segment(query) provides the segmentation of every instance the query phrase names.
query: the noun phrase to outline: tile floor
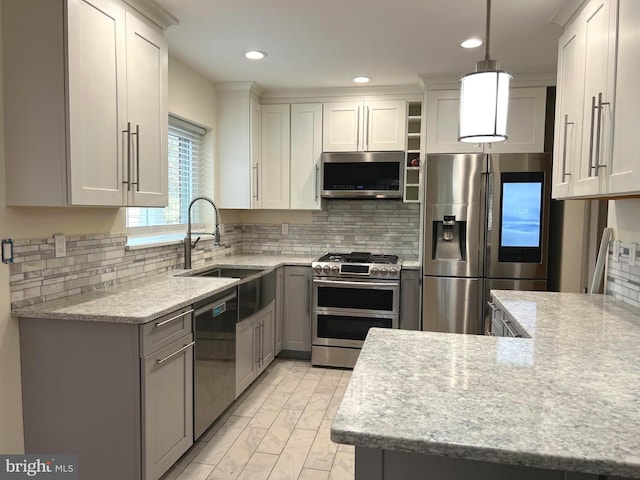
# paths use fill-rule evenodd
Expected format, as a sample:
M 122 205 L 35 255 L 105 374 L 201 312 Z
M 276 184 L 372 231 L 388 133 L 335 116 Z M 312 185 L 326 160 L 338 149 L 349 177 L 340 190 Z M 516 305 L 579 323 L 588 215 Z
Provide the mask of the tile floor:
M 308 361 L 277 359 L 268 368 L 160 480 L 354 480 L 354 447 L 335 444 L 330 439 L 330 427 L 351 375 L 351 370 L 312 367 Z

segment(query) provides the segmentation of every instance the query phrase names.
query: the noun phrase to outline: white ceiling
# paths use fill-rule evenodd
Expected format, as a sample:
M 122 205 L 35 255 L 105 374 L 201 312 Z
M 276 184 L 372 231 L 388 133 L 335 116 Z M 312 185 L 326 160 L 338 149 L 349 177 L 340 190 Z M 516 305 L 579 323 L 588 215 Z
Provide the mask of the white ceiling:
M 484 37 L 486 1 L 482 0 L 154 0 L 181 21 L 166 31 L 170 54 L 214 81 L 255 81 L 266 89 L 332 87 L 354 86 L 350 79 L 357 75 L 370 75 L 373 79 L 371 86 L 419 84 L 418 76 L 459 76 L 474 70 L 476 62 L 484 57 L 484 47 L 467 51 L 458 46 L 461 41 L 470 36 Z M 557 48 L 560 26 L 548 22 L 563 0 L 494 0 L 492 4 L 491 57 L 500 61 L 501 67 L 515 75 L 532 72 L 554 72 L 556 68 Z M 268 52 L 268 58 L 259 62 L 245 60 L 243 53 L 251 48 Z

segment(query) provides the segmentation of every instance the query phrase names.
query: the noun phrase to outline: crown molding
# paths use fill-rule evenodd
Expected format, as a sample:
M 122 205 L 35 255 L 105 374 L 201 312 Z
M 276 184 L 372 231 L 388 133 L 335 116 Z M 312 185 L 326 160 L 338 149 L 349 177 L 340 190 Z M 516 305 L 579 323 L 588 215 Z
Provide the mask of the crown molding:
M 124 0 L 124 2 L 154 23 L 156 25 L 164 30 L 165 30 L 171 26 L 179 24 L 179 20 L 166 10 L 151 0 Z
M 352 87 L 312 88 L 290 89 L 280 89 L 266 90 L 263 92 L 262 99 L 265 103 L 276 103 L 280 102 L 289 103 L 319 102 L 325 101 L 329 98 L 333 98 L 344 101 L 366 101 L 369 97 L 379 99 L 383 97 L 390 99 L 403 99 L 409 97 L 415 97 L 420 100 L 422 96 L 422 88 L 417 84 L 415 85 L 384 86 Z
M 556 86 L 556 72 L 510 72 L 513 76 L 509 86 L 517 88 L 523 87 Z M 460 89 L 460 76 L 439 76 L 419 75 L 420 79 L 423 85 L 424 90 L 443 90 Z
M 581 8 L 586 1 L 587 0 L 565 0 L 559 7 L 549 20 L 550 23 L 556 24 L 564 28 L 568 22 L 574 18 Z

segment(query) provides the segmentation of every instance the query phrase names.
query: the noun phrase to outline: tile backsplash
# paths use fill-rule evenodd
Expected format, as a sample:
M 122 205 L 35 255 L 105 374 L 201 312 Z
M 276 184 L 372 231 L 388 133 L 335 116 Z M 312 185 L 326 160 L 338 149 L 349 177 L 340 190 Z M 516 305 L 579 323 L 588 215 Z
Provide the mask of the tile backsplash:
M 640 308 L 640 246 L 636 245 L 635 252 L 632 251 L 632 245 L 618 243 L 618 252 L 616 252 L 615 242 L 610 242 L 606 282 L 606 294 L 618 299 L 632 306 Z M 635 253 L 635 258 L 631 258 L 632 253 Z
M 288 235 L 281 234 L 281 224 L 242 224 L 242 249 L 244 253 L 318 254 L 333 251 L 369 251 L 375 253 L 397 254 L 406 259 L 417 260 L 419 248 L 420 205 L 416 203 L 405 203 L 389 200 L 327 200 L 323 210 L 312 212 L 312 223 L 307 225 L 289 225 Z
M 420 214 L 419 205 L 385 200 L 327 200 L 325 210 L 312 212 L 312 223 L 308 225 L 289 225 L 288 235 L 281 234 L 281 224 L 226 224 L 221 246 L 212 246 L 212 240 L 202 238 L 192 253 L 193 267 L 231 254 L 250 253 L 319 255 L 330 251 L 370 251 L 374 253 L 394 253 L 413 261 L 418 257 Z M 67 236 L 67 256 L 55 259 L 53 238 L 14 240 L 14 263 L 10 267 L 11 307 L 16 308 L 106 287 L 135 281 L 174 269 L 183 268 L 184 262 L 182 244 L 130 250 L 126 249 L 126 236 L 122 234 Z

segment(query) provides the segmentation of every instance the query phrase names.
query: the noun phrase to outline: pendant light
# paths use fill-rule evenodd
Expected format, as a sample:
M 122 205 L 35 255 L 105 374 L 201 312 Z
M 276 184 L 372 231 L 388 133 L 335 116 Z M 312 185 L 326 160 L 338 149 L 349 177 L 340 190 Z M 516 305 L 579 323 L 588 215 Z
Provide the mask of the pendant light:
M 469 143 L 486 143 L 503 141 L 507 139 L 506 126 L 507 120 L 510 74 L 499 69 L 497 60 L 490 60 L 489 50 L 490 44 L 490 30 L 491 0 L 487 0 L 485 58 L 477 63 L 476 72 L 470 73 L 461 78 L 460 116 L 458 141 Z

